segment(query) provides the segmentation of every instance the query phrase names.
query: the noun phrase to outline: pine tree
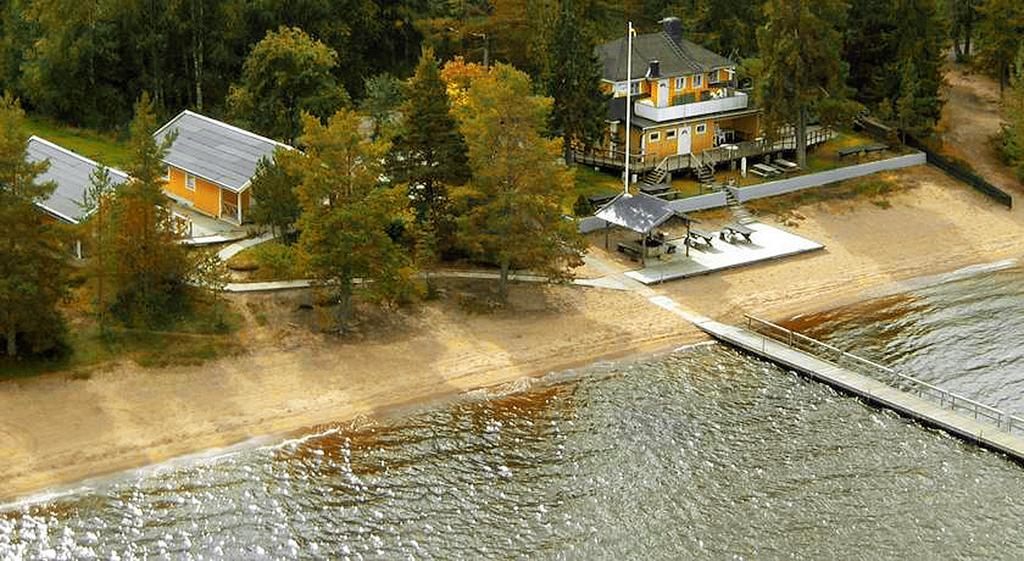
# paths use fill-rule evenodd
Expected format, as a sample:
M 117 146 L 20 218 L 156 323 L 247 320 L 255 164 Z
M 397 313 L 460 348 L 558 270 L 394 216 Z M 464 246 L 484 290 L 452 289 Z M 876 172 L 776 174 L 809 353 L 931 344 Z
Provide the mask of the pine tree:
M 842 36 L 839 30 L 844 23 L 847 7 L 844 0 L 769 0 L 765 7 L 768 23 L 757 32 L 764 74 L 760 81 L 760 99 L 765 109 L 768 136 L 774 136 L 780 128 L 789 125 L 795 127 L 798 164 L 806 168 L 807 125 L 812 115 L 816 115 L 826 124 L 838 120 L 848 112 L 844 80 L 847 69 L 840 56 Z
M 561 0 L 552 38 L 546 49 L 550 58 L 547 82 L 548 95 L 554 100 L 550 121 L 551 132 L 564 138 L 563 154 L 566 164 L 572 164 L 573 147 L 586 148 L 601 140 L 606 113 L 607 97 L 600 91 L 601 73 L 593 43 L 583 25 L 583 20 L 574 0 Z
M 1024 3 L 1019 0 L 983 0 L 978 9 L 980 17 L 977 42 L 979 48 L 978 59 L 979 67 L 983 68 L 997 76 L 1002 92 L 1011 76 L 1011 65 L 1024 43 Z
M 110 303 L 108 288 L 112 265 L 112 243 L 113 235 L 110 216 L 112 202 L 115 196 L 115 185 L 107 167 L 99 166 L 90 175 L 90 182 L 80 207 L 89 216 L 80 229 L 83 237 L 90 240 L 91 254 L 87 263 L 87 274 L 94 280 L 96 288 L 93 308 L 101 333 L 105 334 L 109 326 L 107 313 Z
M 61 249 L 61 240 L 55 225 L 43 220 L 35 204 L 43 201 L 55 188 L 54 183 L 40 183 L 39 178 L 48 168 L 49 162 L 31 163 L 27 157 L 27 135 L 23 129 L 24 114 L 18 102 L 9 93 L 0 98 L 0 272 L 0 334 L 5 339 L 4 354 L 9 358 L 49 351 L 60 345 L 65 326 L 56 305 L 66 296 L 67 264 Z
M 764 17 L 761 4 L 747 0 L 683 0 L 675 2 L 664 14 L 668 16 L 680 15 L 686 28 L 688 39 L 714 52 L 742 58 L 757 55 L 756 29 L 762 24 Z
M 408 83 L 406 99 L 400 110 L 403 122 L 391 155 L 394 180 L 407 186 L 419 222 L 429 218 L 434 221 L 434 231 L 438 238 L 439 249 L 443 252 L 452 249 L 454 230 L 448 196 L 448 188 L 465 183 L 470 174 L 467 159 L 465 141 L 452 114 L 449 97 L 432 50 L 424 48 L 415 74 Z
M 297 192 L 302 210 L 297 226 L 301 233 L 298 242 L 300 260 L 322 288 L 333 292 L 338 304 L 335 320 L 339 332 L 348 329 L 356 278 L 365 280 L 360 286 L 369 295 L 387 303 L 402 302 L 414 294 L 414 271 L 407 250 L 387 233 L 390 225 L 408 221 L 404 193 L 381 187 L 382 167 L 380 162 L 389 147 L 385 141 L 369 142 L 361 138 L 358 130 L 359 116 L 350 110 L 341 110 L 329 119 L 326 126 L 307 114 L 304 119 L 305 156 L 285 160 L 289 172 L 300 178 Z
M 532 95 L 532 85 L 528 76 L 508 65 L 498 64 L 490 73 L 474 81 L 470 88 L 467 105 L 460 111 L 462 129 L 467 139 L 473 178 L 459 193 L 459 199 L 465 210 L 459 216 L 460 242 L 474 257 L 492 262 L 500 268 L 499 297 L 505 300 L 511 269 L 529 269 L 556 278 L 566 277 L 572 268 L 581 264 L 584 243 L 573 222 L 563 219 L 561 202 L 571 196 L 574 189 L 572 173 L 551 156 L 561 148 L 561 139 L 550 140 L 542 136 L 551 106 L 551 99 Z
M 1022 181 L 1024 181 L 1024 49 L 1022 49 L 1016 60 L 1015 72 L 1011 72 L 1011 83 L 1004 100 L 1004 112 L 1005 120 L 1000 137 L 1000 148 L 1003 156 L 1007 163 Z
M 278 236 L 286 236 L 300 215 L 300 209 L 297 195 L 295 191 L 298 184 L 298 178 L 288 172 L 288 165 L 281 160 L 302 156 L 292 151 L 279 148 L 272 159 L 261 159 L 251 183 L 252 194 L 256 203 L 250 213 L 251 218 L 258 224 L 270 227 L 272 233 Z
M 162 159 L 177 135 L 171 133 L 159 145 L 151 135 L 157 127 L 151 98 L 145 93 L 136 104 L 135 115 L 130 127 L 129 151 L 131 159 L 126 169 L 131 179 L 118 190 L 114 200 L 112 217 L 115 294 L 112 309 L 126 324 L 145 326 L 165 324 L 188 304 L 186 288 L 191 270 L 189 261 L 177 239 L 166 197 L 162 191 L 165 169 Z

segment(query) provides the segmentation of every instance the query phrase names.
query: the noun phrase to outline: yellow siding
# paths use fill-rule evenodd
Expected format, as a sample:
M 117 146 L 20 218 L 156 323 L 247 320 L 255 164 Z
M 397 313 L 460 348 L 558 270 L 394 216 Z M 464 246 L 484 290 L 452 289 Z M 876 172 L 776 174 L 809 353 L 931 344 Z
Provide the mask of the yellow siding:
M 196 179 L 195 202 L 195 208 L 200 211 L 215 217 L 219 217 L 220 213 L 220 188 L 213 184 L 198 178 Z
M 713 120 L 708 120 L 691 123 L 691 153 L 698 153 L 713 147 L 714 143 L 714 124 Z M 705 125 L 705 129 L 703 133 L 698 133 L 698 126 Z
M 195 179 L 195 190 L 186 188 L 186 172 L 172 167 L 170 171 L 170 179 L 165 185 L 165 190 L 177 197 L 192 203 L 195 209 L 199 211 L 214 217 L 219 217 L 220 205 L 220 187 L 199 178 Z

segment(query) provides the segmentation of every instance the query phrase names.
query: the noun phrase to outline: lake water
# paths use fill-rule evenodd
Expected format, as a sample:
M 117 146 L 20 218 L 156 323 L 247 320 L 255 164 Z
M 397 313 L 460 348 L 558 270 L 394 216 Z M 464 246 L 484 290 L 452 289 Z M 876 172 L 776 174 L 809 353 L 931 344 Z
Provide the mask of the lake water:
M 1024 468 L 998 455 L 924 427 L 718 345 L 705 345 L 632 363 L 603 365 L 548 377 L 523 394 L 457 403 L 364 428 L 333 428 L 301 440 L 137 473 L 88 489 L 0 513 L 0 559 L 534 559 L 1024 559 Z M 1012 269 L 962 278 L 795 322 L 802 329 L 988 403 L 1024 413 L 1024 270 Z

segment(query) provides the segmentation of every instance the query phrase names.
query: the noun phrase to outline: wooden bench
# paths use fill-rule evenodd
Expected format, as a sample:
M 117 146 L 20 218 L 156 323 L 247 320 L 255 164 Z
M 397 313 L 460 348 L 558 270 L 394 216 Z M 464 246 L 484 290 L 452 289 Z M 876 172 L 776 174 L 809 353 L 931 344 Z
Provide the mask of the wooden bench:
M 837 152 L 839 157 L 843 158 L 847 156 L 864 153 L 863 154 L 882 151 L 889 149 L 889 146 L 884 144 L 872 144 L 870 145 L 864 145 L 841 149 Z
M 730 243 L 735 243 L 736 237 L 743 237 L 747 242 L 751 242 L 751 237 L 754 232 L 751 228 L 737 223 L 731 223 L 722 227 L 720 234 L 720 238 Z

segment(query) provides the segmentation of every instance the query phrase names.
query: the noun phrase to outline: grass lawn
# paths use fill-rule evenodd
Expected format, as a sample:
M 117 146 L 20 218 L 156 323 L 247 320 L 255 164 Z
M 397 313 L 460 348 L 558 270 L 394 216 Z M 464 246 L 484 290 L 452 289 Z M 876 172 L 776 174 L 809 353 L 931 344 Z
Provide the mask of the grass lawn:
M 614 195 L 622 190 L 622 178 L 609 172 L 595 170 L 591 167 L 580 165 L 575 165 L 573 170 L 575 174 L 575 190 L 569 198 L 562 202 L 565 214 L 572 214 L 574 204 L 580 195 L 586 196 L 603 195 Z
M 864 197 L 871 199 L 872 203 L 881 208 L 888 208 L 890 204 L 886 197 L 900 187 L 899 183 L 883 174 L 872 175 L 811 189 L 806 189 L 788 194 L 749 201 L 745 204 L 756 214 L 782 216 L 796 208 L 810 204 L 833 201 L 853 200 Z
M 181 365 L 197 365 L 212 359 L 240 353 L 244 348 L 237 333 L 242 323 L 242 318 L 226 301 L 197 298 L 192 310 L 175 319 L 164 330 L 133 329 L 113 325 L 104 336 L 91 317 L 73 320 L 69 326 L 66 342 L 67 352 L 57 358 L 17 360 L 13 361 L 0 358 L 0 380 L 38 375 L 58 371 L 71 372 L 76 376 L 87 378 L 91 369 L 120 360 L 128 359 L 144 367 L 155 367 Z
M 26 126 L 30 133 L 83 155 L 107 166 L 122 168 L 126 165 L 129 159 L 128 149 L 125 142 L 118 139 L 116 135 L 88 129 L 82 129 L 59 124 L 51 120 L 39 117 L 29 116 L 26 120 Z

